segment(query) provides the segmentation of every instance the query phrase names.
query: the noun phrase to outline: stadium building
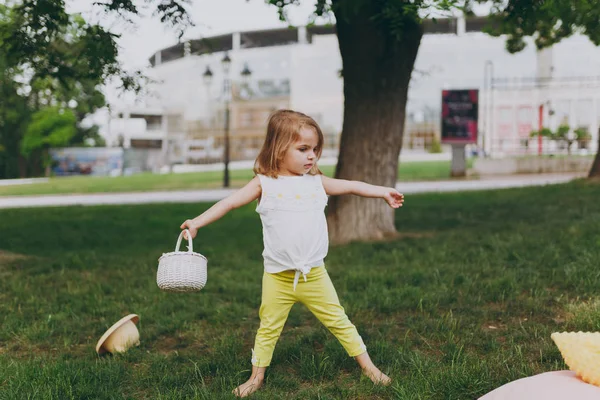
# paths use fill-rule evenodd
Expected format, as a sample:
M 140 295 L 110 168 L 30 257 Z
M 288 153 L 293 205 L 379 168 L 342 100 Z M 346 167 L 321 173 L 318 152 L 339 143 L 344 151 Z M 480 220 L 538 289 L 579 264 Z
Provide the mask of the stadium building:
M 343 81 L 340 77 L 342 63 L 334 26 L 310 26 L 293 28 L 240 32 L 188 41 L 158 51 L 150 57 L 152 84 L 148 95 L 134 107 L 112 111 L 107 137 L 108 145 L 149 150 L 164 163 L 205 163 L 222 160 L 225 131 L 229 134 L 231 160 L 249 160 L 255 157 L 264 137 L 266 117 L 277 108 L 291 108 L 309 114 L 320 124 L 326 137 L 326 155 L 336 156 L 343 119 Z M 561 124 L 590 133 L 572 147 L 580 152 L 595 152 L 600 123 L 600 50 L 585 36 L 575 35 L 548 49 L 537 52 L 532 42 L 522 52 L 512 55 L 505 50 L 505 38 L 488 36 L 483 30 L 487 22 L 484 17 L 424 21 L 425 32 L 417 58 L 409 92 L 403 149 L 427 149 L 440 138 L 441 91 L 445 89 L 479 89 L 479 149 L 494 157 L 535 152 L 538 139 L 530 139 L 530 133 L 541 126 L 556 130 Z M 224 57 L 231 61 L 228 68 L 222 67 Z

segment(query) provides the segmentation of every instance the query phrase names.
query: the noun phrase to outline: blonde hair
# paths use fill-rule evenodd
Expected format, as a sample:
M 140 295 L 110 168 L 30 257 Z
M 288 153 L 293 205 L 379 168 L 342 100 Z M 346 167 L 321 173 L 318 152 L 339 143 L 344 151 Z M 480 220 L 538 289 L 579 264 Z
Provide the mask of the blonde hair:
M 289 147 L 293 144 L 300 138 L 299 131 L 303 128 L 307 127 L 313 129 L 317 135 L 318 139 L 318 144 L 315 153 L 318 160 L 321 155 L 324 142 L 323 134 L 319 126 L 314 119 L 302 113 L 290 110 L 281 109 L 275 112 L 269 117 L 265 141 L 254 165 L 254 173 L 277 178 L 281 164 Z M 316 164 L 307 172 L 311 175 L 322 174 Z

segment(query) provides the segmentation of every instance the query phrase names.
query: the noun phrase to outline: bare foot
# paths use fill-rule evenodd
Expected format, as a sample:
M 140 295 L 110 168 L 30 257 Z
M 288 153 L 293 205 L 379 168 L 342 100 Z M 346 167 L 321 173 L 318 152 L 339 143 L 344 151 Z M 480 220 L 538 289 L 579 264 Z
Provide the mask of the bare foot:
M 249 380 L 243 384 L 234 389 L 232 393 L 236 396 L 242 398 L 246 397 L 250 395 L 259 389 L 262 385 L 264 377 L 259 375 L 260 376 L 251 376 Z
M 363 374 L 365 375 L 375 384 L 386 386 L 391 385 L 391 378 L 390 378 L 373 365 L 373 366 L 363 369 Z

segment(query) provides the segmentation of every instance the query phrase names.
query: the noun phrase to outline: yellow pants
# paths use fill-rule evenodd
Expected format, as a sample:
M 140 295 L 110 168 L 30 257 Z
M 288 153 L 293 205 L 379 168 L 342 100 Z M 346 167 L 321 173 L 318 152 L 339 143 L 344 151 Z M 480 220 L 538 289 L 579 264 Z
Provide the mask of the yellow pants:
M 294 292 L 293 287 L 295 271 L 286 271 L 275 274 L 265 272 L 263 276 L 262 301 L 259 313 L 260 319 L 260 326 L 256 336 L 252 360 L 253 365 L 259 367 L 266 367 L 270 365 L 275 345 L 279 337 L 292 306 L 297 302 L 302 303 L 337 337 L 351 358 L 366 352 L 366 347 L 356 328 L 349 320 L 343 308 L 340 304 L 337 294 L 328 274 L 324 267 L 315 267 L 306 277 L 306 282 L 301 278 Z

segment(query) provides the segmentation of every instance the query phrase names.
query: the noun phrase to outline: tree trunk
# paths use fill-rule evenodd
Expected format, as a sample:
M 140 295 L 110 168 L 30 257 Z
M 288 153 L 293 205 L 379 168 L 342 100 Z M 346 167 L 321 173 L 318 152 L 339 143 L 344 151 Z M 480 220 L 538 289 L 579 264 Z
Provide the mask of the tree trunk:
M 43 154 L 42 150 L 38 149 L 34 149 L 28 159 L 30 174 L 33 177 L 38 177 L 42 176 L 43 170 L 42 160 Z
M 49 149 L 44 149 L 42 153 L 42 165 L 44 169 L 44 176 L 46 177 L 50 177 L 51 173 L 52 160 Z
M 400 39 L 392 34 L 384 21 L 374 19 L 373 16 L 381 12 L 381 2 L 375 1 L 364 2 L 364 6 L 354 14 L 342 13 L 334 0 L 337 32 L 342 59 L 344 84 L 344 117 L 338 162 L 335 177 L 341 179 L 358 180 L 376 185 L 395 187 L 397 179 L 398 159 L 402 144 L 408 88 L 417 53 L 423 33 L 421 24 L 409 18 L 405 21 Z M 331 242 L 338 244 L 358 240 L 378 240 L 395 235 L 394 212 L 383 200 L 349 196 L 340 196 L 329 199 L 328 220 Z
M 24 178 L 28 177 L 28 160 L 20 154 L 18 156 L 18 162 L 19 176 L 20 178 Z
M 591 169 L 589 173 L 589 178 L 599 178 L 600 176 L 600 129 L 598 132 L 598 142 L 597 153 L 593 162 Z

